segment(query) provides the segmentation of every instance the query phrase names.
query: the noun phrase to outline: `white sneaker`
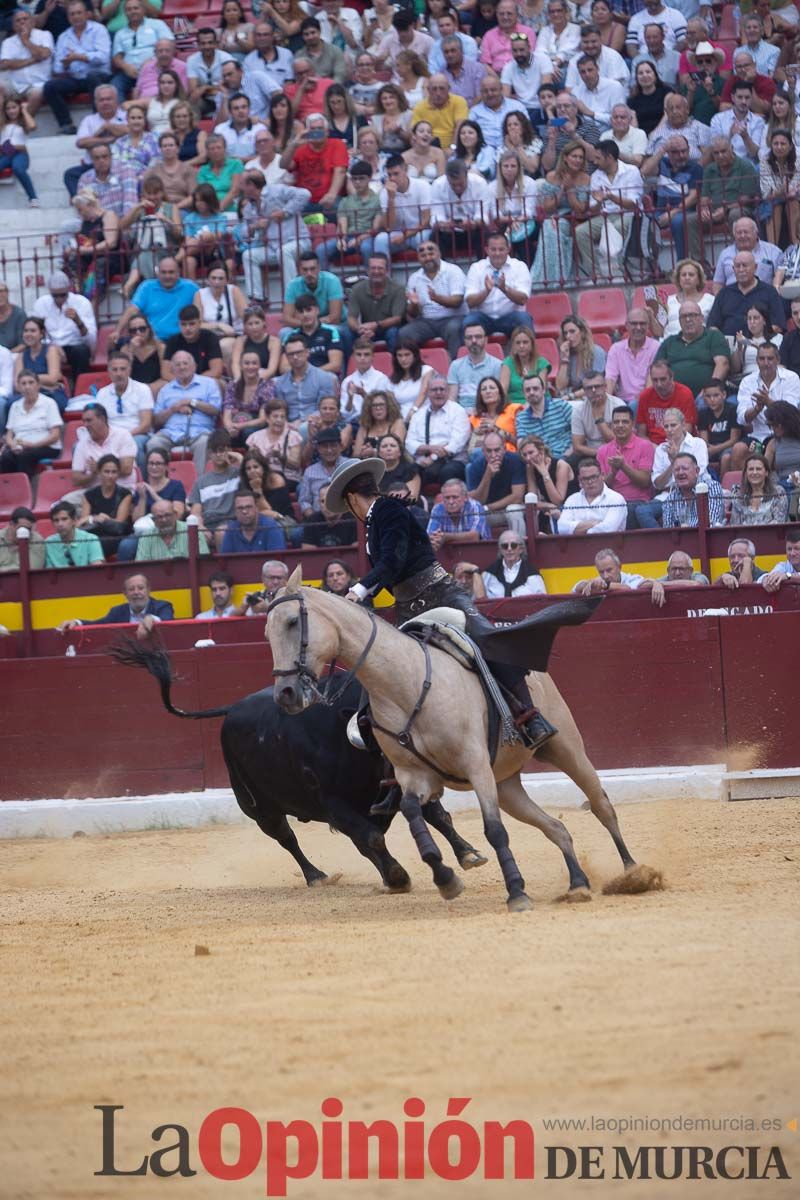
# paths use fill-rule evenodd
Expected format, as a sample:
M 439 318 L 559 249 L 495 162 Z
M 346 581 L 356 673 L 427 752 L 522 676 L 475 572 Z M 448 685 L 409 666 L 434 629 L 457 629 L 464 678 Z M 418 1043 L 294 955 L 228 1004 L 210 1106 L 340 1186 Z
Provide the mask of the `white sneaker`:
M 39 199 L 35 198 L 29 199 L 29 207 L 34 208 L 40 208 L 41 206 Z

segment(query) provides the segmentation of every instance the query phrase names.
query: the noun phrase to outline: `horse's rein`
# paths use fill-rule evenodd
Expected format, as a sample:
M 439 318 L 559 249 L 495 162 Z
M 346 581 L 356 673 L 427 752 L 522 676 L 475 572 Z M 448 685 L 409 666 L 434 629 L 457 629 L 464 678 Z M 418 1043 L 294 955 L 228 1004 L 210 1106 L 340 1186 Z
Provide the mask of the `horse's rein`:
M 353 667 L 345 674 L 339 686 L 326 694 L 322 692 L 319 677 L 309 668 L 307 660 L 308 643 L 308 611 L 302 591 L 295 594 L 287 594 L 273 598 L 267 609 L 267 617 L 277 605 L 292 601 L 298 602 L 300 609 L 300 640 L 299 653 L 292 668 L 286 669 L 273 669 L 273 677 L 284 677 L 294 675 L 313 689 L 319 701 L 330 706 L 341 696 L 354 679 L 366 660 L 374 644 L 377 634 L 377 621 L 373 611 L 365 609 L 371 621 L 372 628 L 366 645 Z M 332 663 L 329 678 L 333 668 Z

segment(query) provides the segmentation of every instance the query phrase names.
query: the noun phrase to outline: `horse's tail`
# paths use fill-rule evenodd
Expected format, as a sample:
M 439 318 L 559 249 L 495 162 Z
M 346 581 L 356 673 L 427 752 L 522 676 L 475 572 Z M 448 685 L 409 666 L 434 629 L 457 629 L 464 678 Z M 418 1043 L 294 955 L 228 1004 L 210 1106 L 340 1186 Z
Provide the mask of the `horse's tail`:
M 147 647 L 140 640 L 127 636 L 120 636 L 108 649 L 107 653 L 117 662 L 124 666 L 146 669 L 157 681 L 159 685 L 163 704 L 167 711 L 180 718 L 196 720 L 226 716 L 230 710 L 230 706 L 193 712 L 179 709 L 171 703 L 171 688 L 173 681 L 172 663 L 169 654 L 163 646 Z

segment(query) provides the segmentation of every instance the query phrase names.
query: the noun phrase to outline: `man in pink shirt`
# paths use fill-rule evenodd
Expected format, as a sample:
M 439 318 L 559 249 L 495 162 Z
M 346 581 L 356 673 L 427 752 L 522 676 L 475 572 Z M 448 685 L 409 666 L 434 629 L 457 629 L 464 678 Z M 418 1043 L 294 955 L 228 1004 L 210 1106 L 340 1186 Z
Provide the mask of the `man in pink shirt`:
M 83 424 L 74 447 L 72 461 L 72 481 L 75 488 L 88 489 L 99 482 L 97 463 L 104 455 L 111 454 L 116 456 L 120 463 L 119 486 L 133 488 L 136 483 L 134 468 L 137 451 L 136 443 L 128 430 L 117 426 L 109 427 L 107 411 L 103 405 L 93 402 L 85 406 L 82 413 Z
M 291 103 L 293 117 L 303 123 L 311 113 L 324 112 L 326 91 L 333 83 L 333 79 L 317 76 L 309 59 L 300 57 L 294 60 L 294 81 L 285 83 L 284 90 Z
M 188 89 L 188 80 L 186 62 L 175 56 L 175 42 L 170 39 L 162 38 L 155 43 L 154 52 L 154 57 L 145 61 L 140 68 L 134 93 L 136 99 L 148 99 L 157 95 L 159 74 L 164 70 L 169 69 L 174 70 L 180 79 L 184 89 Z
M 597 452 L 597 462 L 607 487 L 623 496 L 627 502 L 648 502 L 652 497 L 651 474 L 654 458 L 655 448 L 652 443 L 634 433 L 634 414 L 629 404 L 613 409 L 611 420 L 613 439 L 600 447 Z
M 489 30 L 482 38 L 480 52 L 480 61 L 493 70 L 499 75 L 505 65 L 512 60 L 511 37 L 514 33 L 526 34 L 532 52 L 536 41 L 536 34 L 534 30 L 518 22 L 518 10 L 514 0 L 500 0 L 496 9 L 497 26 Z
M 636 411 L 639 397 L 646 385 L 651 365 L 659 348 L 659 342 L 646 334 L 649 327 L 649 313 L 644 309 L 636 308 L 629 311 L 627 322 L 628 337 L 613 344 L 608 353 L 605 372 L 608 393 L 622 398 Z

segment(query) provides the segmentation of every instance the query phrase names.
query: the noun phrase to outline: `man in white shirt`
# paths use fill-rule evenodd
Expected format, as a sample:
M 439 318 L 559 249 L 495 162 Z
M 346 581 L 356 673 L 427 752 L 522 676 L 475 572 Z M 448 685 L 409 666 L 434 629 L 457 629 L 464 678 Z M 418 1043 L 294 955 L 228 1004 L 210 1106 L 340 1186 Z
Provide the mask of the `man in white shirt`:
M 12 23 L 13 34 L 5 39 L 0 47 L 0 101 L 7 94 L 11 93 L 26 98 L 29 115 L 34 115 L 42 105 L 44 84 L 50 79 L 53 67 L 54 41 L 51 32 L 34 28 L 32 13 L 18 8 L 13 14 Z
M 462 317 L 465 312 L 464 296 L 466 289 L 466 278 L 463 271 L 457 265 L 443 261 L 438 245 L 432 241 L 422 242 L 417 251 L 420 269 L 411 274 L 407 283 L 407 311 L 411 320 L 399 330 L 399 337 L 411 339 L 420 345 L 433 338 L 444 338 L 451 359 L 455 359 L 462 342 Z
M 287 182 L 287 173 L 280 165 L 280 155 L 277 154 L 274 136 L 266 126 L 260 125 L 256 127 L 254 143 L 255 149 L 255 156 L 245 163 L 245 171 L 257 170 L 263 175 L 268 186 L 280 184 Z
M 632 111 L 624 101 L 614 105 L 611 111 L 611 139 L 616 142 L 620 152 L 619 161 L 625 164 L 632 165 L 640 170 L 644 161 L 647 147 L 647 136 L 644 130 L 632 125 Z
M 481 252 L 491 201 L 491 196 L 484 181 L 468 173 L 466 163 L 460 159 L 448 159 L 444 173 L 431 184 L 431 218 L 437 232 L 437 239 L 443 254 L 450 258 L 461 252 L 468 252 L 475 257 Z
M 651 481 L 657 494 L 649 503 L 650 507 L 657 506 L 657 515 L 673 482 L 673 463 L 678 456 L 687 453 L 693 455 L 697 463 L 700 478 L 705 480 L 708 463 L 708 447 L 706 442 L 688 432 L 684 415 L 679 408 L 669 408 L 664 412 L 663 421 L 665 440 L 656 446 L 651 474 Z
M 489 235 L 487 242 L 487 257 L 473 264 L 468 271 L 466 285 L 466 300 L 470 313 L 463 320 L 464 325 L 478 320 L 488 334 L 499 333 L 509 335 L 515 326 L 524 325 L 533 330 L 532 320 L 525 307 L 531 293 L 531 280 L 530 271 L 523 261 L 509 257 L 509 244 L 505 233 L 496 232 Z
M 202 116 L 211 116 L 216 112 L 218 100 L 222 85 L 222 68 L 226 62 L 235 61 L 229 53 L 218 49 L 216 32 L 211 29 L 205 29 L 197 34 L 198 51 L 189 56 L 186 64 L 189 83 L 189 98 L 194 104 L 199 105 Z
M 137 443 L 137 462 L 143 473 L 146 465 L 146 444 L 152 428 L 152 417 L 154 405 L 153 393 L 148 385 L 131 379 L 132 359 L 126 351 L 118 351 L 109 356 L 108 369 L 112 382 L 98 391 L 96 399 L 106 410 L 110 427 L 126 429 Z
M 637 167 L 619 162 L 619 149 L 615 141 L 607 139 L 599 142 L 596 151 L 599 165 L 592 175 L 590 181 L 592 200 L 589 210 L 590 219 L 577 226 L 575 233 L 582 272 L 590 278 L 608 280 L 621 280 L 621 261 L 635 214 L 639 207 L 643 191 L 642 177 Z
M 422 469 L 423 483 L 441 484 L 450 479 L 465 479 L 466 453 L 472 430 L 466 411 L 458 403 L 447 400 L 448 390 L 447 382 L 441 375 L 434 375 L 429 383 L 426 402 L 411 418 L 406 439 L 406 451 Z
M 334 46 L 352 56 L 363 48 L 363 29 L 360 13 L 352 8 L 342 6 L 341 0 L 322 0 L 321 9 L 316 15 L 321 27 L 323 41 Z
M 732 108 L 717 113 L 711 118 L 710 128 L 712 137 L 724 137 L 728 138 L 735 155 L 744 158 L 757 165 L 759 161 L 759 150 L 765 131 L 765 122 L 763 117 L 751 111 L 750 104 L 753 94 L 752 84 L 743 80 L 734 82 L 731 95 Z
M 678 9 L 666 7 L 661 0 L 644 0 L 644 9 L 630 17 L 627 27 L 626 42 L 626 50 L 630 58 L 646 51 L 645 28 L 652 23 L 663 26 L 666 48 L 684 50 L 686 43 L 686 18 Z
M 83 296 L 70 291 L 68 278 L 63 271 L 53 271 L 48 280 L 48 294 L 37 297 L 30 315 L 44 319 L 46 333 L 49 340 L 62 348 L 75 378 L 90 369 L 91 357 L 97 338 L 97 325 L 91 302 Z
M 385 167 L 386 181 L 379 194 L 380 203 L 385 216 L 385 228 L 390 231 L 390 245 L 397 249 L 415 249 L 430 236 L 431 211 L 430 206 L 430 185 L 423 179 L 409 177 L 405 160 L 396 153 L 387 159 Z
M 355 362 L 355 371 L 343 380 L 340 393 L 341 411 L 346 420 L 352 420 L 360 415 L 364 398 L 370 393 L 376 391 L 391 392 L 391 382 L 385 374 L 374 367 L 373 362 L 375 350 L 372 342 L 366 338 L 360 338 L 354 343 L 353 358 Z
M 610 78 L 619 82 L 626 91 L 630 85 L 629 66 L 621 55 L 610 47 L 603 44 L 599 29 L 593 25 L 583 25 L 580 31 L 580 55 L 572 55 L 566 74 L 564 88 L 572 90 L 580 78 L 577 66 L 577 59 L 585 55 L 597 61 L 600 78 L 606 79 Z
M 597 572 L 597 576 L 591 579 L 579 580 L 572 588 L 573 593 L 586 596 L 611 591 L 625 591 L 636 590 L 643 584 L 647 583 L 643 576 L 623 571 L 621 561 L 614 551 L 609 548 L 604 548 L 597 552 L 594 559 Z
M 594 459 L 582 460 L 578 467 L 579 492 L 567 498 L 562 507 L 560 514 L 551 514 L 551 518 L 557 515 L 558 535 L 590 534 L 595 535 L 624 531 L 627 518 L 627 504 L 623 497 L 606 486 L 599 466 Z
M 115 32 L 112 44 L 112 83 L 118 94 L 120 103 L 124 102 L 134 90 L 141 66 L 154 55 L 156 42 L 171 37 L 171 30 L 162 20 L 146 16 L 143 0 L 125 0 L 124 9 L 126 24 Z
M 258 131 L 264 127 L 259 118 L 251 118 L 251 107 L 249 99 L 241 92 L 231 97 L 228 103 L 230 119 L 216 125 L 214 132 L 225 140 L 229 156 L 244 161 L 255 155 L 255 141 Z
M 500 78 L 504 95 L 516 99 L 529 109 L 538 106 L 538 91 L 541 84 L 554 82 L 554 68 L 550 57 L 538 48 L 532 51 L 527 35 L 520 34 L 511 42 L 512 60 L 502 68 Z
M 601 79 L 597 62 L 588 56 L 584 55 L 578 59 L 578 70 L 580 78 L 571 90 L 578 104 L 579 111 L 593 120 L 599 125 L 609 127 L 611 122 L 611 109 L 615 104 L 624 103 L 626 93 L 618 82 L 612 79 Z
M 766 413 L 775 401 L 785 401 L 800 409 L 800 377 L 793 371 L 780 365 L 778 348 L 770 342 L 757 348 L 757 370 L 745 376 L 740 385 L 737 400 L 737 419 L 740 425 L 751 425 L 752 437 L 764 442 L 772 436 L 772 430 L 766 420 Z

